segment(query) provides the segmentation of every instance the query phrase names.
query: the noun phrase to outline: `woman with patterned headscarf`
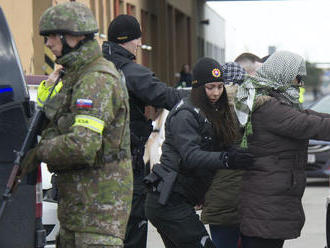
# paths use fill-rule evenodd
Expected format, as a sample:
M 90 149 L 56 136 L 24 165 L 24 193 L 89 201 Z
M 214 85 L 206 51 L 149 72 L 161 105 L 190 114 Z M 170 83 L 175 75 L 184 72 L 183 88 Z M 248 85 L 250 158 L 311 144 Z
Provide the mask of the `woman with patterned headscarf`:
M 287 51 L 281 51 L 273 54 L 268 59 L 258 70 L 255 76 L 249 76 L 239 88 L 236 97 L 236 113 L 240 123 L 245 129 L 241 145 L 255 156 L 254 162 L 244 175 L 242 185 L 240 197 L 240 228 L 242 236 L 243 248 L 281 248 L 285 239 L 293 239 L 299 237 L 305 220 L 304 213 L 301 200 L 304 192 L 306 180 L 304 170 L 306 165 L 308 140 L 312 138 L 315 139 L 330 140 L 330 115 L 318 113 L 310 110 L 301 110 L 299 102 L 299 86 L 302 82 L 302 76 L 306 74 L 305 62 L 301 56 Z

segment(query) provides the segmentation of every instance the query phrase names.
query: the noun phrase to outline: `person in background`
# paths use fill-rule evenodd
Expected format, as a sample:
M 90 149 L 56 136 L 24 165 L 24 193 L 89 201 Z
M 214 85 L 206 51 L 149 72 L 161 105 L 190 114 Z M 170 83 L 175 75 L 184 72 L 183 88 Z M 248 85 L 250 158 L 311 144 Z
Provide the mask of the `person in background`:
M 243 171 L 241 170 L 232 170 L 219 170 L 216 172 L 211 184 L 205 196 L 205 200 L 202 208 L 201 219 L 204 224 L 209 224 L 210 231 L 212 240 L 217 248 L 238 248 L 240 240 L 239 219 L 238 212 L 239 194 Z M 237 91 L 237 87 L 242 84 L 247 74 L 243 67 L 241 67 L 237 62 L 229 62 L 222 66 L 223 72 L 222 77 L 225 84 L 225 89 L 231 111 L 234 113 L 234 98 Z M 236 146 L 239 147 L 239 137 L 236 138 Z
M 257 71 L 255 76 L 248 76 L 244 83 L 238 87 L 238 91 L 235 100 L 236 114 L 239 121 L 244 130 L 241 147 L 245 148 L 255 156 L 254 164 L 248 168 L 244 174 L 242 181 L 239 210 L 240 216 L 240 226 L 243 248 L 282 248 L 285 240 L 299 237 L 305 221 L 305 217 L 301 200 L 303 195 L 306 183 L 305 170 L 307 158 L 308 139 L 330 140 L 330 115 L 318 113 L 311 110 L 302 110 L 299 101 L 299 86 L 302 76 L 306 74 L 305 60 L 299 55 L 286 51 L 278 51 L 270 56 Z
M 214 174 L 219 170 L 237 169 L 238 166 L 249 166 L 253 161 L 250 155 L 244 151 L 231 147 L 237 133 L 237 123 L 230 108 L 222 76 L 223 72 L 221 65 L 216 61 L 210 58 L 200 58 L 194 67 L 193 72 L 192 90 L 190 96 L 180 101 L 170 112 L 166 120 L 165 131 L 165 140 L 162 146 L 162 152 L 160 163 L 153 166 L 152 173 L 146 177 L 145 181 L 149 187 L 146 202 L 146 215 L 152 224 L 156 227 L 162 238 L 166 248 L 202 247 L 211 248 L 215 247 L 209 236 L 194 207 L 203 204 L 204 197 Z M 171 176 L 172 180 L 168 181 Z
M 250 53 L 243 53 L 239 55 L 234 61 L 241 65 L 246 71 L 247 73 L 251 75 L 255 75 L 256 70 L 260 67 L 263 62 L 261 58 L 260 58 L 254 54 Z
M 184 64 L 182 67 L 180 74 L 180 78 L 176 86 L 176 88 L 180 87 L 182 88 L 191 87 L 192 77 L 191 71 L 190 70 L 190 66 L 188 64 Z
M 132 164 L 134 176 L 134 190 L 131 213 L 127 227 L 124 243 L 124 248 L 145 248 L 147 240 L 147 231 L 148 223 L 146 218 L 144 205 L 146 192 L 143 179 L 146 174 L 146 167 L 143 158 L 146 143 L 153 129 L 151 120 L 145 117 L 145 107 L 149 105 L 158 108 L 165 108 L 169 110 L 182 98 L 190 93 L 186 90 L 179 90 L 168 86 L 157 78 L 152 71 L 145 67 L 136 63 L 137 50 L 141 45 L 141 32 L 140 25 L 135 17 L 128 15 L 118 15 L 110 24 L 108 28 L 108 41 L 104 42 L 102 48 L 104 57 L 114 63 L 117 69 L 123 72 L 126 80 L 126 84 L 129 95 L 130 117 L 130 135 L 132 160 Z
M 228 62 L 223 65 L 223 78 L 226 85 L 241 85 L 244 81 L 246 77 L 247 72 L 246 71 L 239 63 L 235 62 Z
M 42 161 L 47 163 L 48 170 L 57 174 L 58 200 L 58 216 L 60 223 L 60 229 L 56 247 L 67 248 L 110 247 L 122 248 L 124 236 L 132 199 L 133 181 L 131 166 L 129 135 L 129 121 L 128 116 L 129 110 L 127 89 L 121 76 L 112 63 L 104 59 L 100 48 L 93 35 L 98 31 L 96 21 L 90 9 L 78 2 L 66 2 L 49 8 L 41 16 L 39 27 L 39 33 L 46 38 L 46 45 L 56 57 L 56 63 L 63 66 L 65 73 L 62 77 L 62 88 L 47 102 L 40 102 L 43 107 L 49 123 L 42 133 L 40 143 L 34 148 L 29 151 L 23 160 L 22 167 L 37 165 Z

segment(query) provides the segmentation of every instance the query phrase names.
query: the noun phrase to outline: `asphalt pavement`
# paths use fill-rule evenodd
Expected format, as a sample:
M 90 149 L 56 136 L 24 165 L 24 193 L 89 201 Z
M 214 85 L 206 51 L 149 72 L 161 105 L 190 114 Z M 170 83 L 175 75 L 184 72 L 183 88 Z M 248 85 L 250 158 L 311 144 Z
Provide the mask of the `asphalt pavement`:
M 300 238 L 295 239 L 286 241 L 283 248 L 325 248 L 326 244 L 326 199 L 329 194 L 329 190 L 328 181 L 323 179 L 308 179 L 308 184 L 305 191 L 303 198 L 303 203 L 306 217 L 306 221 Z M 148 241 L 147 248 L 165 248 L 159 235 L 153 226 L 149 222 Z
M 329 190 L 328 181 L 323 179 L 308 179 L 308 183 L 303 197 L 303 204 L 306 217 L 306 221 L 304 226 L 300 237 L 296 239 L 286 241 L 283 248 L 322 248 L 326 247 L 326 199 L 329 194 Z

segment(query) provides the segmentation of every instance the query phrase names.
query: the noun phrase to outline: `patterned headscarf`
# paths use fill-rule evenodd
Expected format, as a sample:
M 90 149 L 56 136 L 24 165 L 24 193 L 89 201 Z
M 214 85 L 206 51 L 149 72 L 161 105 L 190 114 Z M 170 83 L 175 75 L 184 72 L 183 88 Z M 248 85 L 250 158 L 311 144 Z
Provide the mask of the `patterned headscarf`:
M 306 75 L 306 67 L 304 59 L 299 55 L 286 51 L 278 51 L 271 55 L 261 67 L 257 71 L 255 76 L 247 76 L 243 84 L 238 87 L 238 91 L 235 100 L 235 111 L 241 126 L 245 127 L 245 131 L 241 145 L 243 147 L 247 147 L 247 135 L 252 134 L 251 114 L 254 110 L 255 99 L 260 96 L 270 94 L 270 92 L 275 91 L 281 95 L 290 102 L 299 105 L 299 92 L 297 88 L 292 85 L 293 80 L 295 79 L 297 75 Z
M 222 77 L 225 83 L 227 84 L 231 83 L 238 84 L 238 85 L 242 84 L 244 80 L 247 73 L 246 72 L 244 68 L 237 63 L 235 62 L 228 62 L 223 65 L 223 73 Z

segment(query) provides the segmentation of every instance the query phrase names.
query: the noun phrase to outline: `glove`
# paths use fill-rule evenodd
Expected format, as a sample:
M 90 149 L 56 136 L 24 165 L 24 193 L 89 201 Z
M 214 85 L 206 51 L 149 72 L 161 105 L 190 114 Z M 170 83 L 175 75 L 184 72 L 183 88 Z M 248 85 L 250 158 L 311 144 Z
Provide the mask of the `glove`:
M 236 148 L 231 148 L 227 150 L 222 157 L 224 166 L 229 169 L 247 169 L 253 165 L 253 155 L 245 150 Z
M 31 149 L 27 152 L 22 161 L 20 167 L 18 174 L 20 179 L 23 179 L 25 175 L 31 172 L 37 168 L 41 161 L 38 159 L 37 154 L 38 146 L 36 147 Z

